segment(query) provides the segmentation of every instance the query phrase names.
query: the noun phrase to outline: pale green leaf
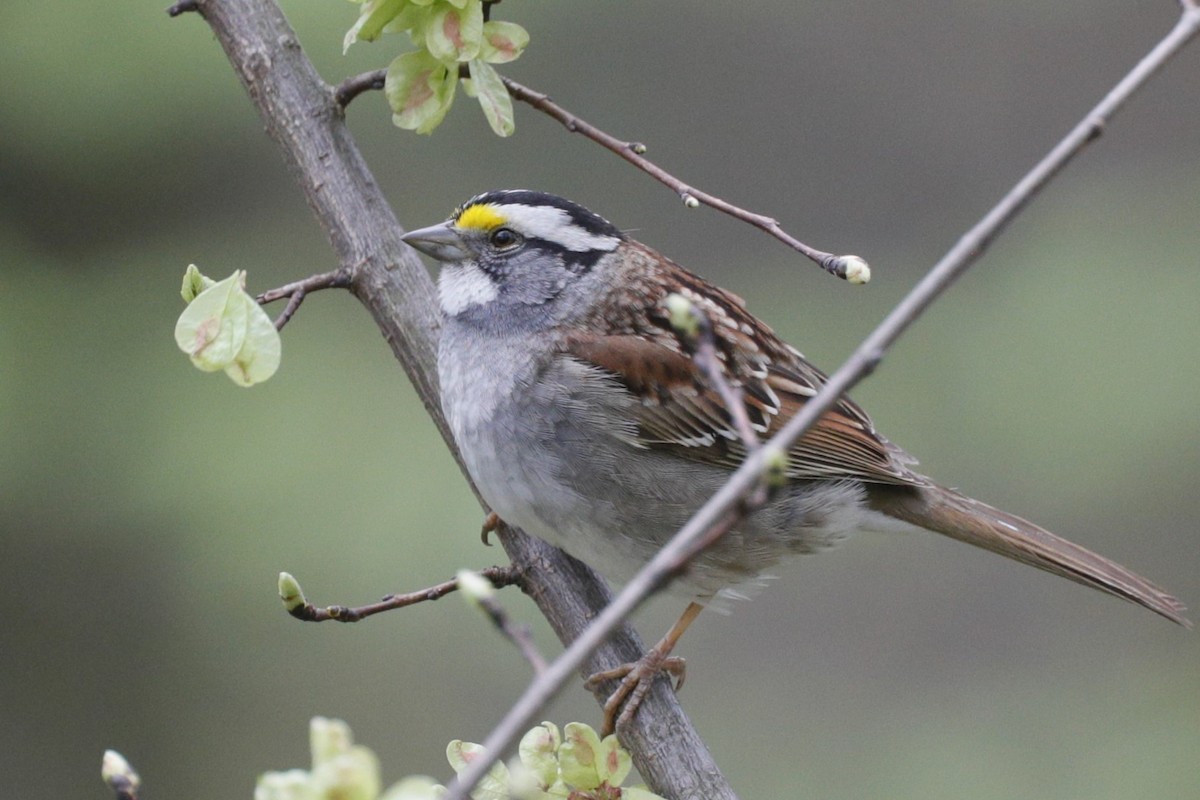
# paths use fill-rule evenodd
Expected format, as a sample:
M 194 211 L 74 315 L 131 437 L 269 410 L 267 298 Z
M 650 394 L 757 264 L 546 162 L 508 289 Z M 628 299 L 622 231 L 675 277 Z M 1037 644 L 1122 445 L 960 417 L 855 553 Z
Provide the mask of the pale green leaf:
M 393 60 L 388 69 L 385 81 L 385 94 L 393 111 L 393 122 L 399 127 L 422 133 L 429 133 L 441 123 L 452 104 L 457 78 L 448 66 L 431 57 L 428 53 L 419 51 L 404 54 Z
M 477 59 L 470 62 L 471 73 L 477 98 L 492 129 L 498 136 L 505 137 L 510 136 L 515 130 L 514 114 L 512 100 L 499 75 L 493 67 L 481 60 Z
M 597 766 L 601 750 L 601 744 L 598 735 L 591 727 L 581 723 L 573 722 L 566 725 L 563 732 L 563 743 L 559 749 L 559 763 L 563 781 L 577 789 L 588 790 L 596 788 L 601 782 Z
M 226 374 L 239 385 L 247 387 L 266 381 L 277 371 L 281 358 L 281 338 L 273 322 L 262 307 L 251 297 L 243 292 L 243 300 L 247 305 L 248 327 L 246 337 L 232 364 L 225 367 Z
M 440 800 L 446 795 L 446 789 L 427 776 L 411 776 L 403 779 L 392 786 L 381 796 L 380 800 Z
M 213 283 L 192 300 L 179 318 L 175 330 L 176 343 L 189 356 L 196 367 L 205 371 L 224 370 L 238 385 L 249 386 L 266 380 L 277 370 L 281 355 L 281 342 L 273 323 L 256 301 L 244 291 L 245 272 L 239 270 L 225 280 Z
M 381 790 L 380 769 L 376 755 L 366 747 L 354 746 L 350 751 L 314 767 L 312 774 L 313 782 L 322 797 L 340 800 L 376 800 Z
M 393 20 L 404 8 L 410 0 L 368 0 L 362 7 L 359 18 L 344 37 L 343 48 L 344 53 L 355 41 L 373 41 L 378 38 L 385 26 Z
M 424 50 L 424 37 L 423 30 L 427 17 L 434 12 L 431 7 L 418 5 L 410 3 L 394 18 L 383 28 L 382 33 L 386 34 L 397 33 L 407 31 L 413 44 Z
M 471 793 L 472 800 L 509 800 L 507 767 L 502 763 L 496 763 L 488 772 Z M 461 773 L 471 761 L 485 752 L 481 745 L 454 739 L 447 747 L 447 759 L 456 773 Z
M 631 770 L 632 762 L 629 753 L 621 747 L 615 734 L 606 737 L 601 741 L 596 767 L 601 782 L 606 782 L 613 786 L 619 786 Z
M 558 778 L 558 764 L 556 752 L 561 743 L 561 736 L 557 726 L 550 722 L 543 722 L 523 735 L 518 747 L 518 755 L 521 762 L 536 778 L 542 787 L 550 787 Z
M 248 328 L 248 308 L 242 298 L 245 273 L 239 270 L 227 278 L 210 286 L 202 292 L 185 308 L 176 325 L 175 336 L 178 345 L 191 359 L 194 365 L 203 371 L 218 371 L 231 364 L 244 343 Z
M 312 784 L 310 774 L 306 771 L 298 769 L 278 772 L 268 772 L 261 775 L 257 782 L 254 793 L 254 800 L 320 800 L 317 790 Z
M 347 723 L 339 719 L 334 719 L 318 716 L 310 719 L 309 743 L 312 765 L 316 767 L 350 751 L 353 744 L 352 732 Z
M 529 34 L 523 27 L 513 22 L 501 21 L 487 21 L 483 26 L 480 58 L 490 63 L 507 63 L 519 57 L 529 42 Z
M 432 57 L 445 62 L 467 62 L 478 55 L 482 42 L 483 25 L 482 4 L 474 2 L 461 9 L 450 6 L 436 6 L 433 11 L 424 21 L 422 28 L 426 48 Z

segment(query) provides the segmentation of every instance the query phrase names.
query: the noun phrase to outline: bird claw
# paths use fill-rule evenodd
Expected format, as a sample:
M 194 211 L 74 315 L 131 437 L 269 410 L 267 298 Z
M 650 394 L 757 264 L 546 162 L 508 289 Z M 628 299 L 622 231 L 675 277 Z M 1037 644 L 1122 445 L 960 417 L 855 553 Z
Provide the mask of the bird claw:
M 484 521 L 481 528 L 481 539 L 483 544 L 490 547 L 491 543 L 489 539 L 490 534 L 498 529 L 502 522 L 501 518 L 494 512 L 489 512 Z
M 665 655 L 653 647 L 638 661 L 624 664 L 615 668 L 595 673 L 588 678 L 584 685 L 590 691 L 594 691 L 606 681 L 619 680 L 619 684 L 609 696 L 603 707 L 604 717 L 601 737 L 611 734 L 619 727 L 623 727 L 631 720 L 658 676 L 664 672 L 675 679 L 674 690 L 679 691 L 686 680 L 686 660 L 680 657 Z

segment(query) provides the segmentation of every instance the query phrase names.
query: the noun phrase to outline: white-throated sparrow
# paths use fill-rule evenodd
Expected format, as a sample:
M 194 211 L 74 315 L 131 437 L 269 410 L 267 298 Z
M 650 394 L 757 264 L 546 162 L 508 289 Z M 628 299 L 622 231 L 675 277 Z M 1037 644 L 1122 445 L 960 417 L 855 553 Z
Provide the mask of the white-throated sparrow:
M 664 302 L 671 292 L 683 295 L 708 316 L 725 376 L 744 391 L 746 413 L 757 432 L 769 437 L 824 383 L 824 376 L 748 311 L 740 298 L 703 280 L 576 203 L 536 191 L 510 190 L 482 193 L 456 210 L 447 222 L 409 233 L 404 241 L 443 263 L 438 281 L 444 318 L 438 361 L 443 408 L 465 462 L 481 493 L 499 517 L 562 548 L 612 578 L 625 580 L 644 564 L 724 482 L 746 451 L 719 396 L 709 387 L 670 324 Z M 607 706 L 607 726 L 630 691 L 624 714 L 630 714 L 655 671 L 682 667 L 668 652 L 702 606 L 725 588 L 752 581 L 785 555 L 819 551 L 856 530 L 895 531 L 916 527 L 941 533 L 1136 603 L 1185 626 L 1181 602 L 1127 569 L 1019 518 L 940 486 L 912 469 L 915 461 L 876 432 L 868 416 L 849 399 L 842 399 L 788 452 L 787 485 L 698 557 L 675 585 L 694 600 L 682 618 L 640 664 L 597 677 L 624 679 Z

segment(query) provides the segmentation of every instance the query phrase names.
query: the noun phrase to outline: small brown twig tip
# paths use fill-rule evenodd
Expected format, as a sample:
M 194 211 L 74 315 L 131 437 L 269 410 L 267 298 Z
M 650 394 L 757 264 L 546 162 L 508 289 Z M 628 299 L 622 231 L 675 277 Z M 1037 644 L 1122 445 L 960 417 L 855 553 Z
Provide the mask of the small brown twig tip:
M 197 0 L 181 0 L 169 7 L 166 11 L 170 17 L 177 17 L 184 13 L 195 12 L 199 12 L 199 5 Z

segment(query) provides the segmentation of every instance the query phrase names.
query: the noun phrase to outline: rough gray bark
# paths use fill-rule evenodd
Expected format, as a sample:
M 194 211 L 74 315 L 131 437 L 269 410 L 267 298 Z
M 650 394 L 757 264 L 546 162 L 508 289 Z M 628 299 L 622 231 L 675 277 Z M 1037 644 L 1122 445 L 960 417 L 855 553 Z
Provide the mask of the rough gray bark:
M 435 367 L 438 312 L 432 283 L 411 249 L 401 242 L 402 229 L 356 147 L 331 88 L 318 75 L 274 0 L 197 0 L 195 7 L 210 25 L 323 228 L 342 268 L 352 273 L 352 291 L 372 315 L 451 450 L 458 456 L 440 409 Z M 659 794 L 677 799 L 732 800 L 736 797 L 664 681 L 660 679 L 621 738 L 649 786 Z M 511 528 L 498 532 L 511 561 L 525 569 L 524 587 L 563 642 L 572 641 L 611 597 L 605 583 L 586 566 L 534 538 Z M 635 631 L 626 625 L 584 665 L 585 673 L 611 668 L 639 657 L 644 648 Z

